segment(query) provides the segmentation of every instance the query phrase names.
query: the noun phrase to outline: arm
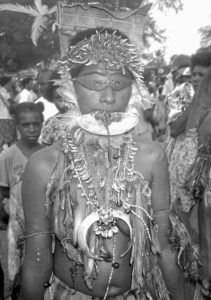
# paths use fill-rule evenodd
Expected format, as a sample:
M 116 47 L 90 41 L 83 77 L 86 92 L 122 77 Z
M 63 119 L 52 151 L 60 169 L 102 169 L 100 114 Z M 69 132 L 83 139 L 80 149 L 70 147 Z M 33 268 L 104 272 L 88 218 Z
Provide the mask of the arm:
M 161 268 L 164 280 L 168 289 L 172 295 L 174 300 L 184 300 L 184 282 L 183 275 L 177 265 L 177 253 L 171 250 L 171 246 L 168 241 L 167 232 L 169 228 L 169 186 L 168 165 L 166 155 L 163 149 L 158 145 L 154 146 L 151 169 L 153 170 L 152 179 L 152 205 L 154 213 L 154 217 L 158 225 L 158 238 L 160 243 L 161 249 L 161 255 L 159 258 L 159 264 Z
M 50 222 L 46 214 L 44 205 L 45 199 L 46 186 L 49 174 L 49 167 L 42 155 L 37 152 L 31 158 L 26 167 L 23 179 L 22 190 L 22 197 L 25 220 L 25 234 L 26 238 L 25 243 L 25 254 L 22 272 L 22 279 L 21 292 L 22 300 L 43 300 L 45 289 L 44 284 L 49 281 L 52 271 L 52 258 L 51 235 L 46 232 L 51 232 Z M 35 233 L 42 233 L 44 234 L 32 235 Z

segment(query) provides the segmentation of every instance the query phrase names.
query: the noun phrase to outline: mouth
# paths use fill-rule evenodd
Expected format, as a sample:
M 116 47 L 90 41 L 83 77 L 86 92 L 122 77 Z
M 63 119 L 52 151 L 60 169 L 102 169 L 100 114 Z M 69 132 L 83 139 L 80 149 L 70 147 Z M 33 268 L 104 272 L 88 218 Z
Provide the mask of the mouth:
M 29 136 L 28 139 L 31 140 L 37 140 L 39 138 L 36 136 Z

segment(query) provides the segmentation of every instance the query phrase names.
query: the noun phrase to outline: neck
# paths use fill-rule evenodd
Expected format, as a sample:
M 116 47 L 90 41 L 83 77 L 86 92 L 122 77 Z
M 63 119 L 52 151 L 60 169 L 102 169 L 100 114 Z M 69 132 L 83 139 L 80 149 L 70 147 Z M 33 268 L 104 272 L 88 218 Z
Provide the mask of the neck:
M 36 142 L 31 144 L 26 142 L 25 141 L 20 139 L 16 144 L 23 153 L 24 155 L 28 157 L 34 152 L 43 146 L 40 144 L 36 141 Z

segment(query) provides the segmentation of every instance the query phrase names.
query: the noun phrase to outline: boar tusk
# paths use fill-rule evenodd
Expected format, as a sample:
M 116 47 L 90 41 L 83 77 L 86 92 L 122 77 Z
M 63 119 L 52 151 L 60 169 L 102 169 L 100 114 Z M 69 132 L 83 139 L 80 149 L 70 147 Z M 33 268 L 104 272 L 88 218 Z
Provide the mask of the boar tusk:
M 95 222 L 99 221 L 100 218 L 98 213 L 97 212 L 93 212 L 85 218 L 81 223 L 78 229 L 78 233 L 77 237 L 78 241 L 78 244 L 83 253 L 90 258 L 94 259 L 101 260 L 98 256 L 92 253 L 89 248 L 87 242 L 87 234 L 89 229 Z M 130 218 L 129 214 L 126 214 L 120 210 L 113 210 L 113 215 L 114 219 L 120 219 L 122 220 L 128 225 L 130 233 L 130 238 L 132 238 L 132 228 L 130 222 Z M 129 251 L 130 247 L 124 253 L 120 255 L 122 257 Z
M 78 244 L 83 253 L 90 258 L 100 260 L 100 258 L 91 252 L 87 244 L 87 234 L 89 229 L 93 224 L 99 220 L 99 216 L 98 213 L 94 212 L 93 212 L 84 219 L 81 223 L 78 229 Z

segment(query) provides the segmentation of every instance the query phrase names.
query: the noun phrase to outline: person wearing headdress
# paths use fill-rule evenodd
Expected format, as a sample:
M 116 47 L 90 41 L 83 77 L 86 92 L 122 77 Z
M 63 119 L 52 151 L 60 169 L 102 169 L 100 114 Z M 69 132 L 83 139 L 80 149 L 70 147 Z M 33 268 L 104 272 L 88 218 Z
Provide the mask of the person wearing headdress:
M 142 134 L 145 130 L 139 122 L 141 99 L 139 88 L 142 76 L 142 66 L 140 52 L 127 36 L 115 28 L 104 28 L 96 26 L 87 30 L 82 30 L 71 37 L 70 43 L 58 64 L 57 69 L 61 76 L 58 92 L 69 100 L 70 110 L 60 118 L 61 126 L 52 145 L 32 155 L 26 167 L 23 178 L 22 192 L 25 221 L 25 253 L 22 271 L 21 296 L 23 300 L 60 299 L 130 299 L 184 300 L 184 279 L 177 260 L 178 251 L 171 248 L 176 244 L 171 240 L 175 237 L 171 224 L 174 219 L 170 212 L 168 165 L 164 149 L 159 144 Z M 93 7 L 86 4 L 84 16 L 77 12 L 81 5 L 69 6 L 76 20 L 83 21 Z M 120 14 L 134 14 L 133 10 L 124 11 Z M 102 9 L 102 3 L 98 6 Z
M 34 102 L 37 98 L 38 97 L 36 93 L 33 90 L 33 77 L 26 77 L 21 80 L 21 82 L 22 90 L 15 96 L 14 101 L 15 103 L 20 104 L 18 103 L 29 102 Z
M 211 53 L 210 49 L 202 48 L 203 49 L 199 48 L 191 57 L 190 62 L 190 72 L 191 74 L 190 81 L 193 87 L 195 95 L 196 97 L 196 92 L 203 78 L 206 74 L 208 70 L 211 65 Z M 188 117 L 190 109 L 191 111 L 192 109 L 192 105 L 197 101 L 199 101 L 194 96 L 194 101 L 188 107 L 184 112 L 184 113 L 171 123 L 170 128 L 171 126 L 171 136 L 175 138 L 184 133 L 185 130 L 188 125 L 187 124 Z
M 48 120 L 51 117 L 55 115 L 59 112 L 54 102 L 54 88 L 52 78 L 51 79 L 53 72 L 52 70 L 44 69 L 40 71 L 37 77 L 38 81 L 39 91 L 39 96 L 35 101 L 35 103 L 42 102 L 44 106 L 44 113 L 43 111 L 44 117 L 44 122 Z

